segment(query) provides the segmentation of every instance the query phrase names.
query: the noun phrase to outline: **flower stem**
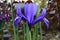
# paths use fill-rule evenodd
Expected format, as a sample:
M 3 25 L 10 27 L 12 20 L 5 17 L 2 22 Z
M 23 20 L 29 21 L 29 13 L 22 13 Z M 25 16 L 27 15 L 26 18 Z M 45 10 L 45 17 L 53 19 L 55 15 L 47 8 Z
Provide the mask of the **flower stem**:
M 31 40 L 35 40 L 35 32 L 33 28 L 33 39 Z
M 40 24 L 40 40 L 42 40 L 42 30 L 41 21 Z
M 24 30 L 23 28 L 24 32 L 24 40 L 26 40 L 26 36 L 25 38 L 26 35 L 25 32 L 26 34 L 25 30 L 26 32 L 25 27 L 25 22 L 23 26 Z
M 17 40 L 16 29 L 14 25 L 14 13 L 13 15 L 14 12 L 13 7 L 12 0 L 11 1 L 11 7 L 12 17 L 13 23 L 14 35 L 14 40 Z
M 42 29 L 41 22 L 39 23 L 40 25 L 40 40 L 42 40 Z M 40 5 L 38 5 L 37 14 L 37 18 L 40 14 Z M 39 26 L 39 25 L 38 24 L 38 26 Z M 36 27 L 37 27 L 37 26 L 36 25 Z
M 16 31 L 17 33 L 17 40 L 19 40 L 19 37 L 18 28 L 18 26 Z
M 38 24 L 36 24 L 35 29 L 36 35 L 36 39 L 34 40 L 38 40 Z
M 34 39 L 35 38 L 34 40 L 38 40 L 38 22 L 35 26 L 35 30 L 34 28 L 35 32 L 33 35 L 35 35 Z M 40 5 L 38 5 L 36 16 L 37 18 L 40 14 Z
M 33 33 L 33 40 L 38 40 L 38 23 L 34 26 Z
M 23 40 L 31 40 L 31 32 L 29 31 L 29 27 L 27 23 L 26 22 L 25 30 L 25 34 L 24 32 L 25 35 L 25 39 Z

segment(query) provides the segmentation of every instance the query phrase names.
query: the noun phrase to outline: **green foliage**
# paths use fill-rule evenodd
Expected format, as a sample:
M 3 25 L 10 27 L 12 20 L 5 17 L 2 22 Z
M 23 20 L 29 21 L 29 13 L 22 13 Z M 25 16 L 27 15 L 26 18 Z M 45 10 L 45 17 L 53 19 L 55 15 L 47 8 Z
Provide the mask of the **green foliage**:
M 4 26 L 5 22 L 4 20 L 0 20 L 0 28 L 1 30 Z

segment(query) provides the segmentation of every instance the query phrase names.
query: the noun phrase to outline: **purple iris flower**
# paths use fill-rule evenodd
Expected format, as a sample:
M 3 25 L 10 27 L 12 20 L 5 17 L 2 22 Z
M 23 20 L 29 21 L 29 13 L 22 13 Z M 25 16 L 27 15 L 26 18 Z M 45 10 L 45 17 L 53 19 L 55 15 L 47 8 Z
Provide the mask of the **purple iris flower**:
M 5 19 L 7 19 L 7 20 L 12 17 L 11 11 L 7 11 L 5 14 Z
M 0 15 L 0 20 L 4 19 L 8 19 L 8 18 L 12 17 L 11 13 L 9 12 L 5 14 L 6 13 L 1 12 Z
M 5 13 L 5 19 L 7 19 L 11 17 L 11 13 L 7 13 L 6 15 Z
M 4 19 L 4 13 L 2 11 L 0 14 L 0 20 Z
M 42 8 L 42 12 L 40 16 L 34 19 L 35 14 L 36 16 L 37 9 L 37 5 L 33 3 L 31 3 L 27 4 L 29 3 L 25 4 L 24 11 L 24 13 L 21 12 L 21 7 L 18 6 L 17 10 L 16 11 L 18 15 L 15 19 L 14 21 L 14 25 L 17 26 L 18 26 L 19 23 L 21 19 L 23 19 L 29 23 L 27 24 L 31 27 L 33 26 L 31 25 L 37 24 L 35 23 L 39 23 L 38 22 L 43 20 L 48 28 L 49 24 L 49 21 L 45 18 L 46 14 L 46 9 L 44 8 Z M 25 14 L 25 15 L 24 16 L 24 14 Z

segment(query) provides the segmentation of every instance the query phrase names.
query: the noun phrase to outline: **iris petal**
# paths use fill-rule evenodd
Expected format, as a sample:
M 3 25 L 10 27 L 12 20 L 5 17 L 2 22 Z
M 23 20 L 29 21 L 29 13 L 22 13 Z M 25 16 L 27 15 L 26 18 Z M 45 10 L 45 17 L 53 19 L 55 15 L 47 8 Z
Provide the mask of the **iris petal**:
M 46 9 L 44 8 L 42 8 L 43 11 L 42 12 L 40 16 L 40 17 L 44 18 L 46 15 Z
M 41 9 L 43 10 L 40 16 L 34 20 L 33 25 L 42 20 L 43 20 L 43 19 L 46 15 L 46 9 L 44 8 Z
M 49 21 L 45 18 L 43 19 L 47 27 L 48 29 L 49 27 Z
M 16 12 L 18 15 L 19 16 L 21 17 L 22 15 L 21 9 L 17 9 Z
M 21 17 L 17 16 L 14 21 L 15 28 L 16 27 L 17 27 L 21 19 Z
M 16 12 L 17 13 L 19 17 L 21 17 L 25 20 L 27 20 L 27 18 L 22 14 L 21 9 L 17 9 Z
M 25 13 L 25 14 L 29 23 L 31 23 L 33 21 L 34 17 L 35 13 L 36 15 L 37 5 L 35 4 L 31 4 L 33 3 L 28 4 L 28 2 L 25 6 L 25 11 L 24 9 Z

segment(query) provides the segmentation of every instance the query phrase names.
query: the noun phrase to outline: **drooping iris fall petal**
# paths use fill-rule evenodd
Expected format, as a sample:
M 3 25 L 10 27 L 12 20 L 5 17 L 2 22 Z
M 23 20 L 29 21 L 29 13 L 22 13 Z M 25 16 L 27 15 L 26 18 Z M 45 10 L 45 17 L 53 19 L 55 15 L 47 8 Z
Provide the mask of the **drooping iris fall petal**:
M 47 28 L 49 28 L 49 21 L 45 18 L 43 19 L 45 24 L 46 24 Z
M 14 21 L 15 28 L 16 27 L 17 27 L 21 19 L 21 17 L 17 16 Z
M 41 15 L 34 20 L 33 24 L 35 24 L 40 21 L 43 20 L 43 19 L 46 15 L 46 9 L 44 8 L 42 8 L 42 12 Z
M 24 20 L 28 20 L 26 18 L 21 11 L 21 8 L 20 8 L 16 10 L 16 14 L 17 13 L 19 17 L 23 18 Z M 18 7 L 19 7 L 19 6 L 18 5 Z

